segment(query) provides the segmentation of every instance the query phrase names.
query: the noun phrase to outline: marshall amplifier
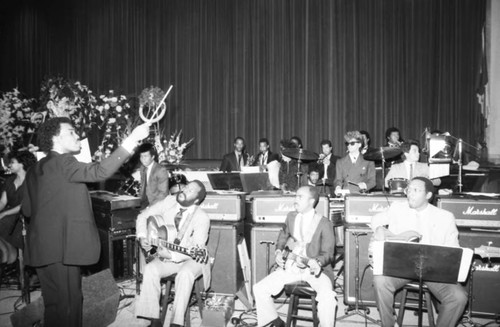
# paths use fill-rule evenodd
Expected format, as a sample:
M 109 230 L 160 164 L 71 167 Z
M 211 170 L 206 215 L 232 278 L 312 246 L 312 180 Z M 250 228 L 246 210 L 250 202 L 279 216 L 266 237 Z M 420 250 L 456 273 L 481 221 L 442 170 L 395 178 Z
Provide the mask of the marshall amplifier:
M 241 193 L 237 194 L 207 194 L 205 200 L 201 203 L 200 207 L 207 213 L 211 221 L 217 221 L 234 222 L 241 221 L 244 216 L 245 194 Z
M 446 197 L 437 197 L 437 204 L 438 207 L 453 213 L 455 217 L 457 226 L 464 227 L 496 228 L 500 228 L 500 215 L 499 211 L 500 207 L 500 199 L 480 199 L 468 198 Z
M 371 218 L 376 214 L 385 211 L 393 202 L 400 201 L 407 201 L 407 198 L 402 196 L 376 195 L 347 195 L 345 199 L 345 221 L 349 224 L 371 224 Z
M 295 211 L 294 205 L 295 195 L 281 195 L 283 196 L 276 197 L 270 196 L 254 197 L 251 206 L 251 212 L 253 223 L 263 224 L 272 223 L 270 224 L 284 223 L 287 215 L 290 211 Z M 327 197 L 321 196 L 315 210 L 324 217 L 329 217 L 330 210 L 329 205 L 329 201 Z

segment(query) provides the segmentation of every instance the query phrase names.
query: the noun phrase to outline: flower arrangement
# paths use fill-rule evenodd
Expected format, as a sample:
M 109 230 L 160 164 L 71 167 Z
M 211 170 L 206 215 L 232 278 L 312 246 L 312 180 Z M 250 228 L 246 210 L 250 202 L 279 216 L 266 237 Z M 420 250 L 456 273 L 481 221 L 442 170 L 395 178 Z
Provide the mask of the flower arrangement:
M 147 106 L 151 108 L 156 108 L 156 107 L 161 101 L 165 95 L 165 93 L 162 89 L 158 87 L 150 86 L 149 88 L 145 88 L 141 93 L 139 96 L 139 103 L 140 107 Z
M 93 156 L 93 161 L 100 161 L 110 155 L 114 149 L 118 147 L 126 136 L 131 133 L 132 127 L 132 122 L 130 116 L 130 111 L 131 107 L 125 95 L 115 95 L 114 91 L 110 90 L 107 95 L 101 95 L 95 108 L 97 112 L 97 116 L 96 120 L 98 127 L 103 133 L 102 141 Z
M 22 95 L 16 87 L 12 91 L 3 93 L 2 97 L 0 100 L 0 145 L 2 145 L 5 153 L 6 153 L 28 146 L 35 132 L 38 122 L 32 119 L 34 114 L 35 100 L 31 98 L 27 98 Z
M 49 117 L 68 117 L 72 120 L 76 130 L 82 138 L 86 137 L 89 130 L 91 129 L 96 117 L 96 113 L 94 109 L 96 103 L 96 99 L 91 90 L 85 85 L 78 81 L 74 82 L 68 80 L 62 77 L 47 77 L 42 83 L 40 93 L 40 103 L 43 110 L 48 110 Z
M 187 142 L 181 143 L 180 139 L 182 134 L 182 129 L 181 131 L 173 133 L 168 141 L 163 141 L 163 145 L 161 144 L 159 135 L 155 137 L 155 145 L 159 154 L 158 158 L 160 162 L 165 162 L 176 165 L 180 164 L 183 157 L 185 151 L 193 142 L 194 138 L 192 138 Z

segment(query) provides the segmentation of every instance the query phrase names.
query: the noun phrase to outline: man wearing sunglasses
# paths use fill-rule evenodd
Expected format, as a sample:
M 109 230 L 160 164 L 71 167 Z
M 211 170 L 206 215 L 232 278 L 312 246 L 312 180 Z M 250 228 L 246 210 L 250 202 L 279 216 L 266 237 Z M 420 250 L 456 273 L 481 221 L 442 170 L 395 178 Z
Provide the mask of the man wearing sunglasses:
M 359 150 L 364 146 L 363 142 L 364 138 L 358 131 L 349 131 L 344 136 L 348 154 L 344 157 L 338 160 L 336 164 L 336 177 L 334 182 L 335 194 L 338 195 L 342 193 L 342 190 L 349 190 L 350 193 L 363 193 L 368 191 L 376 185 L 376 175 L 375 166 L 373 162 L 365 160 Z

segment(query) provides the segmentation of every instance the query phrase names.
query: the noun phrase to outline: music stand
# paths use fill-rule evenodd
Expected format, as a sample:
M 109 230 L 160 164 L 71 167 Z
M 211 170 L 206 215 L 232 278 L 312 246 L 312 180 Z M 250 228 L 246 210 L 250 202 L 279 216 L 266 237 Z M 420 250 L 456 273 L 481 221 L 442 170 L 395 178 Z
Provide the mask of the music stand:
M 418 281 L 419 285 L 418 326 L 422 326 L 422 300 L 423 296 L 422 287 L 424 281 L 444 283 L 455 283 L 466 278 L 468 273 L 472 257 L 472 250 L 455 247 L 441 246 L 404 242 L 384 242 L 383 255 L 383 263 L 382 274 L 386 276 L 409 279 Z M 464 277 L 464 269 L 466 270 Z

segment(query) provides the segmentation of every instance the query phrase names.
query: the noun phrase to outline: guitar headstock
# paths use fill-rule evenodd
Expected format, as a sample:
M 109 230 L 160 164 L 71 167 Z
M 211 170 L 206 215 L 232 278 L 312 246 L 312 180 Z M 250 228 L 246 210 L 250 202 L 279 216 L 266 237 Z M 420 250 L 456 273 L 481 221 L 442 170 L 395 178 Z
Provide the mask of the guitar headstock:
M 495 247 L 483 245 L 482 245 L 479 247 L 474 249 L 474 253 L 478 255 L 483 258 L 496 258 L 500 257 L 500 249 L 499 247 Z
M 206 248 L 202 248 L 197 246 L 195 247 L 191 247 L 189 250 L 189 255 L 198 262 L 200 263 L 204 263 L 208 262 L 208 251 Z

